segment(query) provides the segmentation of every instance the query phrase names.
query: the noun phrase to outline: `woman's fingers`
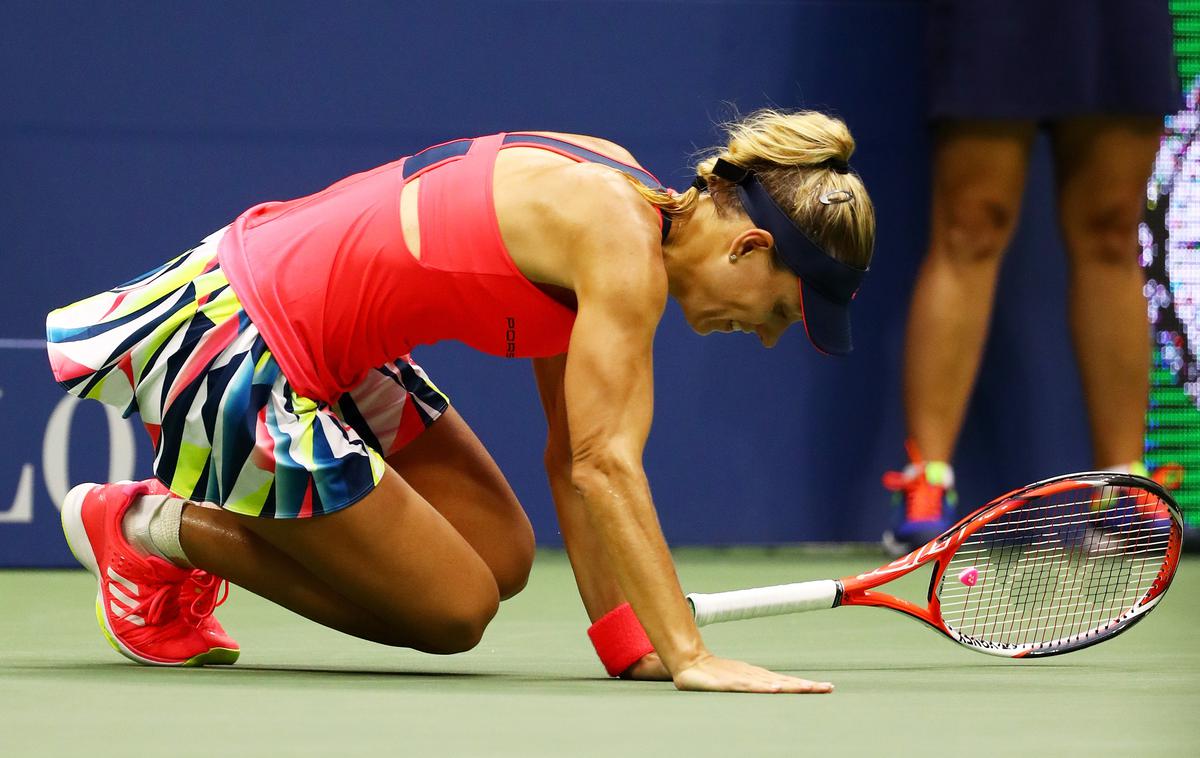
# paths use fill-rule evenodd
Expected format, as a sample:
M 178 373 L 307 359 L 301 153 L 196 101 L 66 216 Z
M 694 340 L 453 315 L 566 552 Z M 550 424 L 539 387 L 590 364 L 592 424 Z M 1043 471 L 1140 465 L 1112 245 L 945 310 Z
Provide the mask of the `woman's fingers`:
M 675 675 L 674 682 L 680 690 L 770 693 L 806 693 L 819 694 L 833 692 L 832 683 L 814 681 L 776 673 L 765 669 L 738 661 L 710 657 Z

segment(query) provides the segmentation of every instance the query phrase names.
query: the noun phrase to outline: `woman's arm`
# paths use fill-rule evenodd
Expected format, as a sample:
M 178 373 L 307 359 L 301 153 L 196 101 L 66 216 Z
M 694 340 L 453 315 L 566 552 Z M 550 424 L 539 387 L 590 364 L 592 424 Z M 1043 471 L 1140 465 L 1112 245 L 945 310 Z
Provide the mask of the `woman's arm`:
M 571 450 L 566 415 L 563 381 L 566 355 L 534 360 L 534 369 L 543 406 L 547 418 L 548 432 L 545 460 L 546 469 L 564 541 L 584 605 L 590 620 L 594 621 L 627 600 L 608 567 L 603 545 L 588 523 L 583 501 L 571 481 Z
M 653 404 L 652 339 L 665 299 L 665 289 L 660 295 L 632 276 L 624 275 L 625 283 L 597 283 L 589 290 L 577 289 L 579 312 L 573 330 L 564 373 L 565 406 L 571 446 L 570 481 L 585 510 L 589 524 L 625 597 L 629 600 L 666 667 L 673 673 L 687 669 L 709 656 L 685 602 L 658 520 L 642 465 L 643 450 L 649 431 Z
M 706 649 L 685 600 L 658 520 L 642 465 L 642 455 L 650 427 L 653 406 L 652 341 L 667 298 L 667 277 L 652 226 L 633 222 L 647 207 L 635 197 L 629 205 L 592 209 L 606 224 L 592 226 L 577 239 L 578 251 L 571 280 L 579 304 L 565 365 L 564 399 L 571 450 L 571 480 L 614 575 L 678 688 L 736 691 L 828 691 L 828 687 L 734 661 L 717 659 Z
M 564 396 L 565 355 L 533 360 L 534 371 L 547 421 L 548 432 L 545 456 L 545 465 L 563 539 L 581 597 L 589 618 L 593 622 L 626 601 L 598 535 L 591 527 L 582 497 L 571 482 L 571 451 Z M 655 653 L 651 653 L 630 667 L 623 676 L 639 679 L 668 680 L 672 678 Z

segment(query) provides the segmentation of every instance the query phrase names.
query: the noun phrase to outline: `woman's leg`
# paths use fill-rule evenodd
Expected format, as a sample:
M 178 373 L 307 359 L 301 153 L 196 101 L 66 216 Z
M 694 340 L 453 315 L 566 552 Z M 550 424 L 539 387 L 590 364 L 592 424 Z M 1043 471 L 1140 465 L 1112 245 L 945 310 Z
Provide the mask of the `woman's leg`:
M 459 413 L 452 406 L 431 426 L 411 443 L 387 458 L 387 463 L 446 519 L 484 561 L 494 577 L 501 599 L 508 599 L 522 590 L 527 582 L 535 551 L 534 532 L 526 514 L 498 466 Z
M 377 487 L 359 502 L 335 513 L 307 519 L 258 519 L 196 506 L 186 508 L 180 542 L 194 565 L 341 631 L 381 642 L 436 653 L 453 653 L 473 648 L 497 610 L 499 599 L 496 583 L 486 564 L 451 524 L 389 467 Z
M 1138 262 L 1137 228 L 1146 204 L 1146 185 L 1160 140 L 1161 122 L 1155 118 L 1094 118 L 1073 119 L 1057 125 L 1053 133 L 1058 173 L 1060 219 L 1070 263 L 1069 314 L 1091 426 L 1096 466 L 1124 465 L 1142 459 L 1150 363 L 1150 347 L 1143 274 Z
M 184 507 L 180 536 L 183 550 L 192 565 L 230 580 L 239 586 L 321 624 L 354 636 L 386 644 L 391 641 L 391 631 L 381 619 L 364 608 L 353 603 L 298 562 L 253 532 L 249 524 L 250 519 L 230 512 L 189 504 Z
M 904 396 L 909 434 L 926 460 L 949 461 L 955 445 L 978 370 L 990 319 L 999 264 L 1017 223 L 1034 125 L 1026 122 L 957 122 L 941 127 L 935 143 L 930 246 L 916 282 L 907 328 L 904 373 Z
M 402 475 L 390 472 L 381 485 L 364 500 L 338 513 L 312 519 L 277 521 L 247 517 L 192 505 L 185 509 L 180 542 L 193 565 L 216 574 L 322 624 L 362 638 L 437 652 L 455 652 L 455 647 L 472 646 L 495 611 L 493 595 L 506 598 L 516 594 L 526 583 L 534 551 L 533 533 L 526 515 L 490 456 L 457 412 L 450 409 L 416 440 L 387 459 Z M 341 568 L 319 569 L 329 561 L 304 554 L 305 547 L 287 547 L 297 541 L 335 554 L 345 549 L 340 538 L 324 537 L 301 541 L 286 534 L 311 525 L 320 526 L 350 512 L 373 510 L 383 488 L 396 491 L 395 506 L 382 505 L 380 516 L 367 518 L 384 523 L 364 528 L 365 535 L 380 538 L 378 549 L 398 561 L 407 549 L 417 553 L 407 563 L 429 562 L 430 566 L 381 566 L 374 574 L 395 570 L 398 576 L 444 568 L 447 575 L 434 583 L 407 582 L 389 597 L 356 594 L 345 587 L 358 583 Z M 396 612 L 404 603 L 403 595 L 454 595 L 464 584 L 474 587 L 474 598 L 463 596 L 467 607 L 441 608 L 434 597 L 417 611 L 434 616 L 479 614 L 472 630 L 459 645 L 429 643 L 430 633 L 418 635 L 422 641 L 414 644 L 408 621 L 397 624 Z M 402 543 L 391 542 L 398 520 L 405 523 Z M 476 587 L 484 582 L 480 569 L 486 570 L 491 588 Z M 431 637 L 447 637 L 444 631 Z

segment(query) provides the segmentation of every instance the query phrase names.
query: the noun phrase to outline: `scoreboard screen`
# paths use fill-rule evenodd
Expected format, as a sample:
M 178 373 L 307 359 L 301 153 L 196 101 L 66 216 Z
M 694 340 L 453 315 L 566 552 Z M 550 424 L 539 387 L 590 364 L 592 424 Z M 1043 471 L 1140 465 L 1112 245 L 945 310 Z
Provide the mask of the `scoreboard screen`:
M 1162 143 L 1147 190 L 1147 213 L 1140 231 L 1141 262 L 1146 272 L 1146 291 L 1153 346 L 1151 392 L 1147 418 L 1146 463 L 1152 470 L 1167 465 L 1181 465 L 1184 473 L 1174 494 L 1183 508 L 1188 526 L 1200 530 L 1200 139 L 1200 0 L 1173 0 L 1170 4 L 1175 26 L 1175 50 L 1186 103 L 1183 110 L 1167 118 Z

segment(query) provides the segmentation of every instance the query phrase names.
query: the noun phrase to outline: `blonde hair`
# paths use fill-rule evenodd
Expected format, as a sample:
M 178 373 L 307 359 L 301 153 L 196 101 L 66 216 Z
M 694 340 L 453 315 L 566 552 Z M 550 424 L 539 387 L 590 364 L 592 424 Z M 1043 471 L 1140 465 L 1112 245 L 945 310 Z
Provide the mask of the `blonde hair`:
M 831 165 L 848 163 L 856 145 L 844 121 L 813 111 L 787 112 L 765 108 L 724 127 L 728 137 L 726 146 L 710 149 L 696 167 L 696 174 L 704 179 L 719 214 L 743 211 L 732 184 L 711 173 L 718 158 L 753 171 L 776 204 L 818 245 L 833 258 L 857 268 L 866 269 L 872 256 L 875 232 L 874 207 L 860 178 L 854 173 L 840 173 Z M 651 204 L 679 218 L 692 214 L 699 201 L 700 191 L 694 187 L 679 195 L 648 187 L 630 177 L 639 193 Z M 839 191 L 851 193 L 850 201 L 823 204 L 820 198 Z

